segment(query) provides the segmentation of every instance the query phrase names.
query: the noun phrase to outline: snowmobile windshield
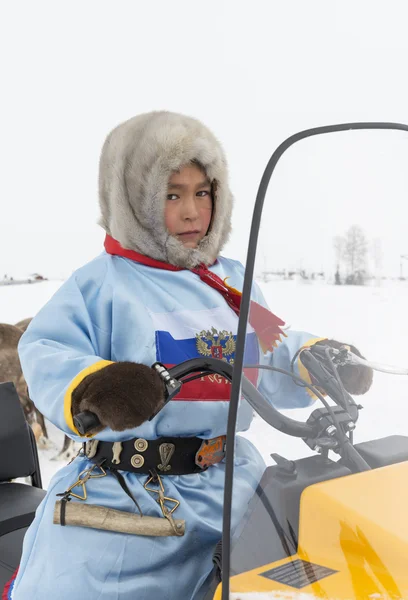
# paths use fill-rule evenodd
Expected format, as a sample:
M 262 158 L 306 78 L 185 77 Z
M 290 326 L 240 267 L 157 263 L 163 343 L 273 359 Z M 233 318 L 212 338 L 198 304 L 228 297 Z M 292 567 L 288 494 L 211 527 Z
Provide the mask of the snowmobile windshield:
M 408 355 L 405 348 L 408 337 L 408 236 L 407 213 L 408 191 L 408 125 L 363 123 L 319 128 L 291 136 L 275 151 L 267 166 L 255 201 L 247 255 L 245 277 L 235 355 L 227 439 L 227 457 L 222 558 L 223 590 L 219 585 L 215 599 L 319 598 L 408 597 L 408 575 L 396 553 L 390 559 L 390 547 L 406 548 L 408 543 L 408 521 L 402 508 L 408 491 Z

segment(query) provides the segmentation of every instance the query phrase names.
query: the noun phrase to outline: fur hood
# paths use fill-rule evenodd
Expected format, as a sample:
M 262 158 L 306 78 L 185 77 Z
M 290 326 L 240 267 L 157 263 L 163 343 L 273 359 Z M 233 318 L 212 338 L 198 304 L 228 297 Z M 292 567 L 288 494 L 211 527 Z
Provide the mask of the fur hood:
M 139 252 L 152 258 L 190 269 L 200 263 L 208 265 L 213 263 L 227 240 L 231 229 L 231 216 L 233 200 L 229 187 L 226 159 L 221 145 L 212 133 L 198 120 L 179 114 L 163 111 L 139 115 L 117 126 L 108 136 L 103 147 L 100 160 L 99 197 L 102 216 L 99 224 L 125 248 Z M 164 214 L 168 182 L 172 173 L 193 160 L 198 161 L 204 168 L 215 190 L 213 216 L 209 232 L 201 241 L 196 249 L 185 248 L 181 242 L 167 232 L 165 225 Z

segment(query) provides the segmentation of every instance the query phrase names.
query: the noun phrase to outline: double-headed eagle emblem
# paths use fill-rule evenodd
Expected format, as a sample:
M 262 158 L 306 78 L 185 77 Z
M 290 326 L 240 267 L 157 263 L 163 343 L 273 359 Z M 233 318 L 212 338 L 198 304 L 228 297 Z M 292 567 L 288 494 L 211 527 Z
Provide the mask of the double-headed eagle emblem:
M 233 362 L 232 356 L 234 353 L 236 344 L 232 333 L 225 330 L 219 331 L 212 327 L 211 330 L 203 330 L 199 333 L 196 334 L 196 344 L 199 354 L 203 356 L 210 356 L 214 358 L 225 360 L 227 362 Z

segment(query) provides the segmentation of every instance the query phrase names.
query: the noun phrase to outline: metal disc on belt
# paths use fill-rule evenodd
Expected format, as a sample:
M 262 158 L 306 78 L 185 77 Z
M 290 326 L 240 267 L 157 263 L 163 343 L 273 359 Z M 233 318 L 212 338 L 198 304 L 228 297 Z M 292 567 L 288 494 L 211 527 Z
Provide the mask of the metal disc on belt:
M 141 468 L 143 465 L 145 461 L 143 456 L 139 454 L 136 454 L 131 457 L 131 463 L 134 468 Z
M 142 438 L 138 438 L 140 439 L 135 440 L 134 445 L 135 449 L 140 452 L 144 452 L 148 447 L 148 441 Z

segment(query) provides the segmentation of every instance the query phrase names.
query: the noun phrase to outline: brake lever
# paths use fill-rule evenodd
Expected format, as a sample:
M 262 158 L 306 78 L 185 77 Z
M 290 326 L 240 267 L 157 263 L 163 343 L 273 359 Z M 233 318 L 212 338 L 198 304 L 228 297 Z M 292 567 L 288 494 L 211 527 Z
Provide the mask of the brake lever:
M 315 385 L 322 388 L 331 398 L 347 412 L 352 410 L 353 414 L 349 417 L 355 422 L 358 417 L 358 410 L 353 398 L 346 390 L 340 388 L 337 380 L 327 365 L 328 359 L 324 347 L 313 346 L 304 350 L 299 357 L 301 361 L 315 381 Z M 330 350 L 333 350 L 335 355 L 341 351 L 330 348 Z M 354 413 L 354 406 L 357 413 Z
M 157 415 L 167 404 L 170 400 L 180 392 L 183 383 L 172 377 L 167 369 L 163 364 L 159 362 L 155 362 L 151 368 L 155 370 L 161 378 L 164 385 L 165 398 L 163 403 L 148 420 L 150 421 L 157 416 Z
M 350 363 L 348 362 L 351 360 L 348 355 L 352 354 L 349 350 L 347 346 L 343 346 L 339 349 L 334 348 L 328 345 L 320 345 L 314 345 L 308 348 L 308 349 L 312 354 L 320 359 L 324 363 L 328 363 L 328 358 L 326 352 L 328 348 L 331 356 L 331 361 L 337 366 L 343 366 Z

